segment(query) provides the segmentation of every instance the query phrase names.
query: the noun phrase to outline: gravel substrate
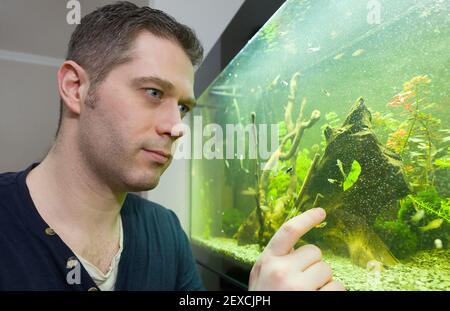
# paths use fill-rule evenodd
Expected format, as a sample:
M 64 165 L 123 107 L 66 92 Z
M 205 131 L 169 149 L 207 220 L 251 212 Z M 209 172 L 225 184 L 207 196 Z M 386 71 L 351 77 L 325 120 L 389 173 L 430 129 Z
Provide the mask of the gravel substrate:
M 424 251 L 418 253 L 406 260 L 392 267 L 388 267 L 379 269 L 375 268 L 370 271 L 352 264 L 349 258 L 335 255 L 330 252 L 324 251 L 323 254 L 324 261 L 328 263 L 332 266 L 334 273 L 334 278 L 339 280 L 345 285 L 347 290 L 357 290 L 361 291 L 376 290 L 388 291 L 403 290 L 418 290 L 423 291 L 428 290 L 446 291 L 450 290 L 450 249 L 440 250 Z M 217 253 L 232 258 L 237 261 L 246 264 L 253 265 L 260 253 L 259 248 L 257 244 L 238 246 L 236 240 L 225 238 L 218 238 L 204 239 L 197 237 L 193 237 L 192 241 Z

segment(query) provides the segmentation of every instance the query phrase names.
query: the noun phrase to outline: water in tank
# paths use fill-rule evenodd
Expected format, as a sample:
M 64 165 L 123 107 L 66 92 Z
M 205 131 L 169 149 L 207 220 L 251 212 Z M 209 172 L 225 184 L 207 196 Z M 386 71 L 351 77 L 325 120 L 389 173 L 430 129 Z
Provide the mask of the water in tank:
M 332 266 L 335 278 L 343 282 L 348 290 L 450 290 L 450 278 L 450 0 L 398 0 L 394 1 L 332 0 L 288 0 L 254 36 L 199 98 L 192 126 L 197 129 L 193 136 L 191 223 L 191 238 L 194 245 L 250 268 L 276 230 L 288 219 L 318 205 L 327 211 L 327 219 L 303 237 L 297 244 L 313 243 L 321 247 L 325 261 Z

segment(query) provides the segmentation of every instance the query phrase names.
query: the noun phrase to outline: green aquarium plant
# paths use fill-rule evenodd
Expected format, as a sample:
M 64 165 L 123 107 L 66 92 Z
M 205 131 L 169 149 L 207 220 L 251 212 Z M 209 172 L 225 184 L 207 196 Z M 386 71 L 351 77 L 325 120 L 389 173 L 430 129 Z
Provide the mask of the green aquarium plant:
M 226 208 L 222 213 L 222 226 L 223 233 L 227 236 L 231 236 L 236 233 L 241 223 L 245 217 L 245 215 L 243 211 L 239 209 L 233 208 Z
M 409 195 L 400 201 L 400 208 L 398 212 L 398 221 L 408 226 L 417 236 L 419 249 L 426 249 L 448 247 L 449 242 L 450 218 L 450 198 L 441 198 L 434 187 L 431 187 L 414 194 Z
M 446 129 L 442 129 L 442 122 L 430 112 L 436 103 L 429 102 L 429 98 L 431 79 L 426 75 L 419 75 L 404 83 L 402 92 L 394 96 L 387 106 L 396 109 L 401 108 L 400 115 L 406 117 L 404 121 L 399 124 L 397 129 L 389 135 L 389 138 L 386 143 L 386 147 L 399 154 L 402 158 L 404 165 L 405 172 L 414 190 L 424 189 L 434 185 L 435 181 L 435 170 L 449 166 L 448 148 L 450 141 L 450 131 Z
M 434 161 L 434 165 L 440 169 L 450 169 L 450 147 L 447 147 L 447 153 L 441 158 L 439 158 Z M 443 138 L 443 141 L 448 142 L 450 141 L 447 136 L 446 138 Z M 450 130 L 441 130 L 443 131 L 450 134 Z
M 330 178 L 327 180 L 331 183 L 338 183 L 342 186 L 343 190 L 343 191 L 347 191 L 348 189 L 354 185 L 354 184 L 358 179 L 361 172 L 361 166 L 357 160 L 353 160 L 349 173 L 347 175 L 344 171 L 343 165 L 341 160 L 337 159 L 337 165 L 339 169 L 339 170 L 343 177 L 343 181 L 339 183 L 336 179 L 332 179 Z

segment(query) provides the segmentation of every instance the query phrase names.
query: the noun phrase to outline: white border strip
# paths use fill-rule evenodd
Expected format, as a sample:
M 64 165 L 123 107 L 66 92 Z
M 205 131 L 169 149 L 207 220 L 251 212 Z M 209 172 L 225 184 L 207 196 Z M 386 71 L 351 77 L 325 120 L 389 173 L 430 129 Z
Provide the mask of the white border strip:
M 38 55 L 34 54 L 18 52 L 16 51 L 12 51 L 4 50 L 0 49 L 0 59 L 3 60 L 12 61 L 30 64 L 34 64 L 47 66 L 54 67 L 59 67 L 65 60 L 57 58 Z

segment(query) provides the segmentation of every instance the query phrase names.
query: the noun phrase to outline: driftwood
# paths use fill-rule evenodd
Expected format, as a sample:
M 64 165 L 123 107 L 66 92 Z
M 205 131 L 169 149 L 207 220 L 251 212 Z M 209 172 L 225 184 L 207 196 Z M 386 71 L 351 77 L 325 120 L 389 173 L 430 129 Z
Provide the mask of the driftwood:
M 273 234 L 284 221 L 288 210 L 287 206 L 291 205 L 295 199 L 296 195 L 295 191 L 297 187 L 296 162 L 299 146 L 305 130 L 313 126 L 320 118 L 320 111 L 314 110 L 309 118 L 304 120 L 303 115 L 306 104 L 306 97 L 302 100 L 299 113 L 295 121 L 292 117 L 293 109 L 296 99 L 298 81 L 300 77 L 300 73 L 295 73 L 292 77 L 290 83 L 290 89 L 285 114 L 285 121 L 287 129 L 287 133 L 277 150 L 274 152 L 266 163 L 261 173 L 259 173 L 260 165 L 258 158 L 256 162 L 256 171 L 255 176 L 257 185 L 255 194 L 256 206 L 234 236 L 240 244 L 257 243 L 261 246 L 265 246 Z M 269 203 L 266 196 L 268 191 L 270 173 L 278 161 L 289 162 L 291 167 L 290 185 L 287 193 L 273 204 Z M 256 128 L 255 120 L 256 116 L 252 114 L 253 129 Z M 291 141 L 291 147 L 286 150 L 286 144 Z

